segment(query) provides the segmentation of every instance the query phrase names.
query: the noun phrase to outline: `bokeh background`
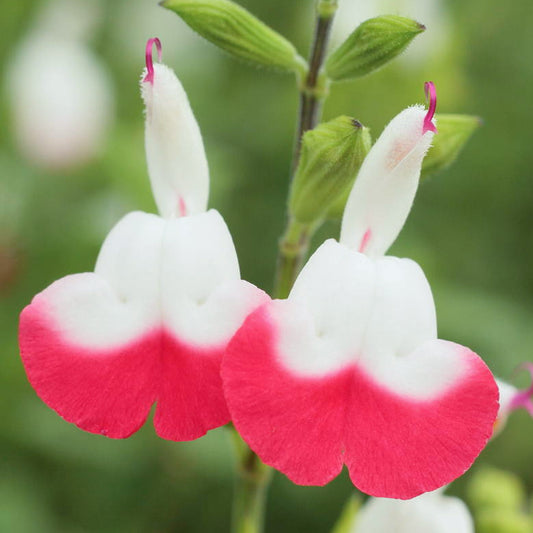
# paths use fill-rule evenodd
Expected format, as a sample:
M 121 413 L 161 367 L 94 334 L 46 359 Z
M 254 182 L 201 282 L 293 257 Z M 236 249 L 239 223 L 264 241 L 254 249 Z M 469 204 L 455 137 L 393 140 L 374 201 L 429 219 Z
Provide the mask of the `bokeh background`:
M 34 294 L 62 275 L 91 270 L 102 241 L 113 224 L 130 209 L 155 210 L 148 183 L 143 148 L 143 111 L 138 88 L 146 38 L 160 36 L 165 62 L 174 68 L 186 89 L 204 136 L 211 173 L 210 205 L 221 211 L 234 237 L 244 278 L 270 290 L 278 238 L 282 230 L 297 104 L 293 78 L 240 64 L 200 39 L 173 14 L 158 6 L 155 0 L 62 1 L 2 0 L 0 14 L 0 70 L 1 74 L 0 133 L 0 531 L 28 533 L 67 532 L 221 532 L 229 530 L 232 483 L 232 449 L 224 427 L 193 443 L 171 443 L 157 438 L 150 423 L 128 440 L 115 441 L 83 432 L 62 420 L 39 400 L 27 382 L 16 347 L 18 314 Z M 377 136 L 389 119 L 406 106 L 423 100 L 422 82 L 431 78 L 438 88 L 440 112 L 472 113 L 483 117 L 484 122 L 454 166 L 423 183 L 406 227 L 391 253 L 414 258 L 423 266 L 435 293 L 440 336 L 468 345 L 482 355 L 499 377 L 525 385 L 525 376 L 513 376 L 513 369 L 521 362 L 533 358 L 533 106 L 529 100 L 533 83 L 533 3 L 529 0 L 403 0 L 342 0 L 332 42 L 337 44 L 363 18 L 386 12 L 412 16 L 429 28 L 401 58 L 369 77 L 333 86 L 324 118 L 345 114 L 358 118 Z M 268 502 L 267 531 L 328 531 L 352 489 L 345 472 L 325 488 L 299 488 L 277 473 Z M 503 433 L 491 442 L 474 467 L 489 464 L 516 472 L 533 491 L 533 423 L 524 411 L 513 415 Z M 241 4 L 293 41 L 305 55 L 311 40 L 314 0 L 240 0 Z M 53 101 L 63 101 L 73 92 L 71 123 L 54 111 Z M 334 221 L 323 227 L 314 244 L 339 232 Z M 469 474 L 452 486 L 450 492 L 463 495 Z

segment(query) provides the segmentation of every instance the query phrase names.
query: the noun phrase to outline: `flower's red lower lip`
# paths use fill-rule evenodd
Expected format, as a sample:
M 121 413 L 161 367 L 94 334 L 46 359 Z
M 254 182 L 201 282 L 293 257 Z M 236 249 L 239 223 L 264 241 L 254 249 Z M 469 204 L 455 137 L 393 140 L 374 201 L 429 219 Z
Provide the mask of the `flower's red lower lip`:
M 481 359 L 466 348 L 450 343 L 450 350 L 463 350 L 457 355 L 465 359 L 469 370 L 453 382 L 447 390 L 427 400 L 417 400 L 389 391 L 353 365 L 322 376 L 300 376 L 281 363 L 275 322 L 268 312 L 272 302 L 258 309 L 247 319 L 230 343 L 222 363 L 222 375 L 226 400 L 235 426 L 244 439 L 263 461 L 287 475 L 293 482 L 304 485 L 324 485 L 337 476 L 345 463 L 356 487 L 373 496 L 407 499 L 443 486 L 464 473 L 470 466 L 490 438 L 498 407 L 498 389 L 488 369 Z
M 68 421 L 89 432 L 102 434 L 112 438 L 127 438 L 144 424 L 153 404 L 157 402 L 154 423 L 158 435 L 166 439 L 180 441 L 196 439 L 213 429 L 229 422 L 229 416 L 223 394 L 219 368 L 224 348 L 201 350 L 182 342 L 164 330 L 153 331 L 112 350 L 87 349 L 64 340 L 58 332 L 58 324 L 52 324 L 40 306 L 32 304 L 22 312 L 20 326 L 20 342 L 21 354 L 30 382 L 42 400 Z

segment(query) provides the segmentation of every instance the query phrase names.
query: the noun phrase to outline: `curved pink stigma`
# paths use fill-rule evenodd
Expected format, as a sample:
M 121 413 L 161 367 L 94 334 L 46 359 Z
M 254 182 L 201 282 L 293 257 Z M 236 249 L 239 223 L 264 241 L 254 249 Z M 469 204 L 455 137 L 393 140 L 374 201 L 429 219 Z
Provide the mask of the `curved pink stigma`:
M 521 408 L 525 408 L 532 417 L 533 415 L 533 363 L 529 362 L 521 365 L 519 368 L 528 371 L 532 380 L 531 385 L 527 389 L 518 391 L 512 399 L 510 405 L 510 410 L 515 410 Z
M 147 42 L 145 51 L 146 65 L 147 73 L 143 81 L 153 84 L 154 78 L 154 73 L 152 53 L 154 44 L 156 45 L 158 56 L 158 61 L 161 61 L 162 53 L 162 46 L 159 38 L 150 38 Z
M 428 111 L 424 119 L 423 134 L 424 134 L 428 131 L 437 132 L 437 128 L 435 126 L 432 121 L 435 114 L 437 102 L 436 88 L 433 82 L 429 81 L 425 82 L 424 89 L 426 98 L 429 102 Z

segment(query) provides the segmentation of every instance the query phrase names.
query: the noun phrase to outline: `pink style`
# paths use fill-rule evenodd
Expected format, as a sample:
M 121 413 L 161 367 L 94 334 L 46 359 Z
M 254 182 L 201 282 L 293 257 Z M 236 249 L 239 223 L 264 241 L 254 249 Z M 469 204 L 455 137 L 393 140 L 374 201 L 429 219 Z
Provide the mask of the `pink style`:
M 229 344 L 221 368 L 228 407 L 235 427 L 258 456 L 300 485 L 323 485 L 338 475 L 345 463 L 355 487 L 375 497 L 409 499 L 449 483 L 469 468 L 491 436 L 498 409 L 498 386 L 484 362 L 468 348 L 438 338 L 435 308 L 431 290 L 422 270 L 414 261 L 384 255 L 403 227 L 413 202 L 423 161 L 436 129 L 432 122 L 436 98 L 433 84 L 429 85 L 430 104 L 428 113 L 419 105 L 406 109 L 390 122 L 365 159 L 346 205 L 339 242 L 331 239 L 322 244 L 303 267 L 287 300 L 271 300 L 251 314 Z
M 154 422 L 158 436 L 173 440 L 192 440 L 230 421 L 222 389 L 219 366 L 227 344 L 248 315 L 268 298 L 263 292 L 241 279 L 234 244 L 224 220 L 216 210 L 206 210 L 209 184 L 208 168 L 200 132 L 184 90 L 172 70 L 161 64 L 152 65 L 151 49 L 154 42 L 160 51 L 160 41 L 151 39 L 147 46 L 147 68 L 143 74 L 141 89 L 146 108 L 145 142 L 150 180 L 160 216 L 141 212 L 129 213 L 120 220 L 105 239 L 93 272 L 70 275 L 55 282 L 36 296 L 21 314 L 19 336 L 21 355 L 30 382 L 40 397 L 62 417 L 85 430 L 115 438 L 128 437 L 144 423 L 153 404 L 157 403 Z

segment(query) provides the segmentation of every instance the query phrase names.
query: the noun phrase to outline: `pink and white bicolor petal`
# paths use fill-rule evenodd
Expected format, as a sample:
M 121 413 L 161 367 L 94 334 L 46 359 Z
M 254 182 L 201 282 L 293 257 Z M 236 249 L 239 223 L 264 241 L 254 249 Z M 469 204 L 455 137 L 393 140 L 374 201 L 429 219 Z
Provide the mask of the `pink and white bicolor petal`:
M 105 282 L 95 274 L 88 273 L 69 276 L 56 282 L 34 298 L 31 304 L 24 309 L 20 318 L 19 339 L 21 355 L 29 381 L 43 401 L 68 421 L 87 431 L 115 438 L 127 437 L 137 430 L 144 422 L 156 397 L 155 390 L 158 374 L 157 335 L 144 332 L 119 344 L 112 343 L 109 348 L 90 346 L 71 338 L 72 328 L 82 330 L 85 326 L 89 332 L 92 322 L 100 322 L 99 310 L 106 310 L 110 314 L 115 314 L 114 321 L 128 320 L 121 311 L 118 301 Z M 86 317 L 85 324 L 77 322 L 79 316 L 69 316 L 67 305 L 63 319 L 58 316 L 58 307 L 53 301 L 57 299 L 68 300 L 75 309 L 77 302 L 83 307 L 88 307 L 93 299 L 95 313 Z
M 272 316 L 279 301 L 261 308 L 251 315 L 229 344 L 222 368 L 226 397 L 233 421 L 238 431 L 263 461 L 286 474 L 293 482 L 304 485 L 324 485 L 337 476 L 345 462 L 355 486 L 368 494 L 392 498 L 408 499 L 451 482 L 469 468 L 490 437 L 497 407 L 497 393 L 494 389 L 491 374 L 479 357 L 463 347 L 443 341 L 432 341 L 422 347 L 417 355 L 430 359 L 436 353 L 447 360 L 450 368 L 458 364 L 464 369 L 440 394 L 422 400 L 395 392 L 378 381 L 356 363 L 324 376 L 310 376 L 297 373 L 281 362 L 286 355 L 280 353 L 276 341 L 279 336 L 279 325 Z M 305 338 L 308 331 L 300 330 L 304 343 L 310 339 Z
M 190 440 L 230 421 L 222 391 L 219 367 L 226 344 L 247 315 L 265 300 L 266 296 L 253 286 L 240 280 L 234 247 L 225 223 L 215 210 L 203 214 L 165 221 L 154 215 L 135 213 L 128 215 L 117 224 L 104 243 L 94 273 L 78 274 L 61 279 L 40 293 L 22 313 L 20 323 L 20 345 L 22 358 L 30 381 L 41 398 L 67 420 L 88 431 L 118 438 L 127 437 L 143 424 L 153 403 L 157 403 L 154 425 L 159 435 L 172 440 Z M 195 270 L 195 279 L 183 277 Z M 211 320 L 218 322 L 211 328 Z
M 498 407 L 498 390 L 490 372 L 481 359 L 467 348 L 436 338 L 433 302 L 425 277 L 415 262 L 387 257 L 374 260 L 329 240 L 312 257 L 302 272 L 288 300 L 270 302 L 255 311 L 245 322 L 228 346 L 222 367 L 225 394 L 234 424 L 243 437 L 264 462 L 280 470 L 299 485 L 323 485 L 335 477 L 346 463 L 353 483 L 370 495 L 406 499 L 447 484 L 466 471 L 489 439 Z

